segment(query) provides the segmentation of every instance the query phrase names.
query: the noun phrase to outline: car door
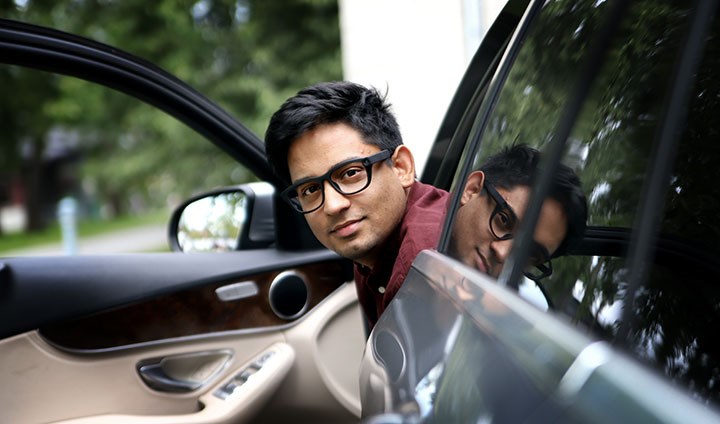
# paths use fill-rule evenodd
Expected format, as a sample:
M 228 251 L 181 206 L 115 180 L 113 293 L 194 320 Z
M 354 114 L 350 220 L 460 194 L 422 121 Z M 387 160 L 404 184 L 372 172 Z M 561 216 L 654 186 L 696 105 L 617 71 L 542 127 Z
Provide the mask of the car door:
M 46 422 L 201 423 L 316 421 L 355 422 L 359 415 L 357 372 L 364 339 L 363 330 L 349 263 L 319 245 L 301 218 L 273 196 L 278 183 L 265 160 L 262 141 L 223 110 L 172 75 L 144 61 L 106 45 L 53 30 L 0 19 L 0 63 L 11 72 L 30 72 L 38 79 L 59 78 L 81 87 L 100 87 L 127 95 L 130 101 L 142 103 L 149 117 L 159 112 L 180 122 L 185 135 L 200 143 L 213 143 L 245 168 L 257 182 L 233 187 L 229 191 L 242 198 L 241 239 L 260 238 L 228 252 L 168 252 L 56 256 L 0 257 L 0 377 L 5 388 L 0 396 L 3 422 L 32 423 Z M 171 239 L 177 248 L 177 228 L 167 216 Z
M 717 362 L 718 240 L 717 166 L 716 120 L 708 118 L 717 112 L 717 61 L 717 2 L 578 2 L 558 0 L 529 3 L 489 87 L 460 86 L 459 91 L 488 94 L 467 103 L 456 127 L 461 138 L 449 140 L 463 147 L 463 160 L 449 165 L 450 172 L 432 179 L 454 190 L 454 202 L 437 252 L 425 251 L 418 256 L 401 290 L 376 325 L 367 343 L 361 374 L 362 413 L 370 422 L 718 422 Z M 543 154 L 523 221 L 500 277 L 494 279 L 461 262 L 450 248 L 459 192 L 467 175 L 491 155 L 518 142 L 538 148 Z M 557 165 L 562 163 L 579 173 L 589 204 L 588 228 L 581 242 L 553 260 L 553 275 L 536 285 L 522 276 L 540 211 Z M 486 221 L 461 230 L 473 231 L 491 225 Z

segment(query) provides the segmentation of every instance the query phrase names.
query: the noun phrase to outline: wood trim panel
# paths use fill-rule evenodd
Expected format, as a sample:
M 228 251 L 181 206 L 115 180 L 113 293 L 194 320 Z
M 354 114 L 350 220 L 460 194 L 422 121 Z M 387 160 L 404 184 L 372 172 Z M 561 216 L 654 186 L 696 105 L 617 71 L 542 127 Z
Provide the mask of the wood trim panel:
M 280 271 L 255 275 L 241 280 L 224 281 L 167 295 L 148 301 L 41 328 L 39 333 L 50 342 L 62 348 L 77 350 L 100 350 L 165 339 L 228 331 L 265 328 L 287 324 L 300 318 L 287 320 L 277 317 L 270 307 L 268 296 L 271 283 Z M 281 271 L 293 271 L 303 277 L 307 283 L 309 292 L 308 312 L 341 285 L 352 278 L 351 269 L 346 261 L 329 261 Z M 258 286 L 258 292 L 256 296 L 229 302 L 221 301 L 215 293 L 216 288 L 242 281 L 252 281 Z

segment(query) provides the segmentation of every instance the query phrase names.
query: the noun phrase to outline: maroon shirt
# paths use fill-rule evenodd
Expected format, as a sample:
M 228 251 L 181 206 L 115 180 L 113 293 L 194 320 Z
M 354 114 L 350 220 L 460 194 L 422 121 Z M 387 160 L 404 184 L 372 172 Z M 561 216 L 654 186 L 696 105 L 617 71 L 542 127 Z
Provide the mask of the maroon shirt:
M 425 249 L 436 248 L 446 214 L 450 196 L 448 192 L 416 181 L 410 188 L 405 214 L 400 224 L 388 239 L 379 257 L 384 258 L 371 269 L 355 262 L 354 273 L 359 301 L 372 329 L 382 313 L 399 289 L 407 275 L 412 263 L 419 252 Z

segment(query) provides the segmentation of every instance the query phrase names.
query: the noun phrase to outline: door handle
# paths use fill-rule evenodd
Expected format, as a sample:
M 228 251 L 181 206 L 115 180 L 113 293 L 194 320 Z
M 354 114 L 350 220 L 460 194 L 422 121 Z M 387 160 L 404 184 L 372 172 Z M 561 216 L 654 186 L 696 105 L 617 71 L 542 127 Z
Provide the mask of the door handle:
M 137 366 L 138 373 L 146 384 L 153 389 L 164 392 L 177 393 L 184 393 L 198 390 L 214 379 L 227 365 L 232 357 L 232 352 L 227 350 L 197 352 L 149 359 L 140 362 Z
M 202 387 L 202 382 L 187 380 L 181 380 L 170 377 L 165 372 L 161 363 L 139 366 L 139 372 L 143 380 L 152 388 L 159 391 L 181 393 L 193 391 L 201 387 Z

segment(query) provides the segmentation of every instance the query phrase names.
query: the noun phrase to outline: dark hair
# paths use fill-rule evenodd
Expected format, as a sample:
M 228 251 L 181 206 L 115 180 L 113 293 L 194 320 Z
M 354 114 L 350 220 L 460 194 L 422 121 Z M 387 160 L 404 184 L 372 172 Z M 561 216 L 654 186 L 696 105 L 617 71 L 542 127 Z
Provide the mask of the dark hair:
M 486 180 L 495 186 L 510 190 L 517 186 L 531 186 L 540 160 L 540 151 L 523 144 L 518 144 L 506 148 L 502 151 L 486 159 L 479 169 L 484 172 Z M 567 216 L 568 231 L 565 238 L 553 256 L 558 256 L 566 252 L 568 248 L 578 242 L 583 236 L 586 227 L 587 213 L 587 202 L 578 176 L 571 168 L 560 163 L 553 177 L 549 197 L 560 202 Z
M 392 151 L 403 143 L 398 124 L 385 98 L 376 89 L 349 82 L 324 82 L 305 88 L 284 102 L 280 109 L 273 114 L 265 135 L 265 148 L 267 157 L 276 174 L 289 184 L 291 182 L 287 160 L 287 155 L 291 144 L 305 133 L 322 124 L 345 123 L 361 134 L 365 142 Z

